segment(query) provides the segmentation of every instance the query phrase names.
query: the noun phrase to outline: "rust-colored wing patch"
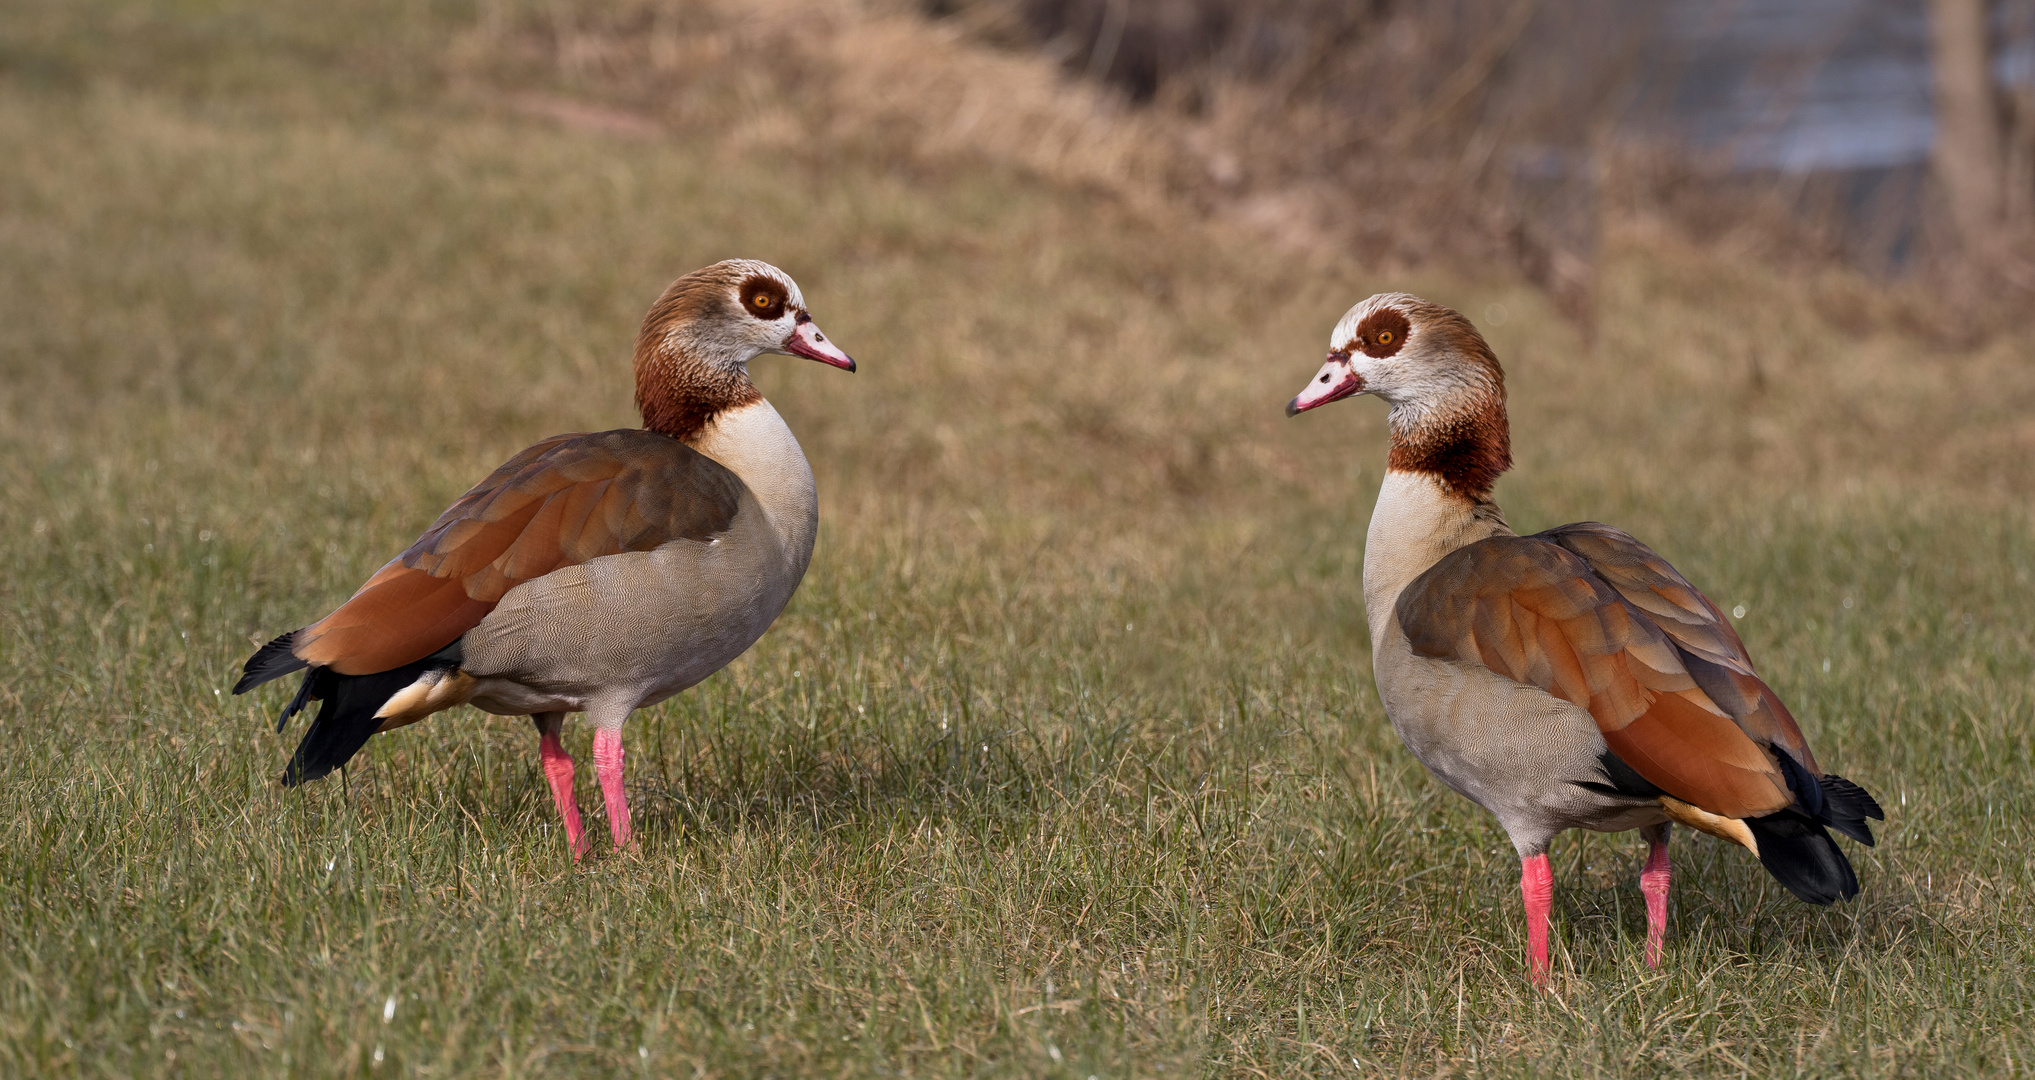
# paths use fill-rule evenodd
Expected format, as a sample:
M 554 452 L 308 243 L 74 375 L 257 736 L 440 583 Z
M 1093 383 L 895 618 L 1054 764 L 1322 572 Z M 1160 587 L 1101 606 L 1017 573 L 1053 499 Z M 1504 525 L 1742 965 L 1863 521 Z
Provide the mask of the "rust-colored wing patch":
M 292 649 L 297 657 L 351 676 L 387 670 L 431 655 L 479 623 L 515 585 L 601 556 L 653 549 L 672 540 L 706 541 L 729 528 L 744 486 L 727 468 L 674 439 L 641 429 L 555 436 L 522 451 L 455 502 L 412 546 L 381 569 L 344 605 L 299 633 Z
M 1742 817 L 1772 812 L 1794 801 L 1776 763 L 1695 680 L 1676 644 L 1651 615 L 1603 581 L 1580 556 L 1549 539 L 1492 537 L 1451 553 L 1410 584 L 1396 601 L 1397 618 L 1417 655 L 1478 663 L 1499 674 L 1543 689 L 1590 711 L 1609 748 L 1652 783 L 1676 797 L 1714 813 Z
M 1723 612 L 1657 553 L 1624 531 L 1593 521 L 1562 526 L 1536 535 L 1578 555 L 1600 579 L 1649 616 L 1674 643 L 1696 684 L 1758 743 L 1781 746 L 1813 776 L 1822 774 L 1804 736 L 1778 695 L 1757 676 L 1748 652 Z

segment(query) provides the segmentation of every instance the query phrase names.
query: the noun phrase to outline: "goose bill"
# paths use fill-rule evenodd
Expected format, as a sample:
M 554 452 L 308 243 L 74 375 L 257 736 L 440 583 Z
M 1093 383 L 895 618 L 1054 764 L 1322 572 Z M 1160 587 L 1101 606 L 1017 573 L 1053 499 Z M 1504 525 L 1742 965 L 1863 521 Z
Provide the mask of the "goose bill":
M 855 361 L 831 342 L 808 316 L 801 314 L 794 332 L 787 340 L 783 348 L 786 353 L 814 360 L 852 372 L 856 370 Z
M 1290 417 L 1328 403 L 1361 393 L 1364 388 L 1364 380 L 1352 367 L 1347 353 L 1331 352 L 1318 373 L 1308 384 L 1287 406 L 1286 413 Z

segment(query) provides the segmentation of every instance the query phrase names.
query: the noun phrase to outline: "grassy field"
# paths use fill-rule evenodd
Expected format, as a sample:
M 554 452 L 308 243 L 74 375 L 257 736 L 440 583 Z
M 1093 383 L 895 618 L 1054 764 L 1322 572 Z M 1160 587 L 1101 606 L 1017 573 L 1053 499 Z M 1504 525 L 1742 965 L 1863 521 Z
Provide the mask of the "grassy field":
M 628 123 L 585 77 L 483 54 L 548 9 L 22 0 L 0 11 L 0 784 L 0 1072 L 9 1075 L 1793 1076 L 2020 1075 L 2035 1055 L 2034 837 L 2035 332 L 1975 342 L 1917 298 L 1840 274 L 1782 276 L 1632 229 L 1613 238 L 1589 335 L 1515 283 L 1286 253 L 1245 231 L 988 154 L 916 159 L 789 120 L 820 91 L 735 50 L 758 74 L 705 122 Z M 1869 786 L 1889 811 L 1878 848 L 1849 847 L 1865 892 L 1836 910 L 1798 905 L 1740 851 L 1682 834 L 1666 965 L 1645 969 L 1636 837 L 1569 836 L 1556 846 L 1555 983 L 1543 994 L 1524 983 L 1516 860 L 1495 822 L 1430 779 L 1390 733 L 1371 687 L 1358 581 L 1362 535 L 1384 458 L 1382 408 L 1363 400 L 1287 422 L 1280 415 L 1347 305 L 1383 287 L 1425 292 L 1482 322 L 1510 370 L 1518 469 L 1497 491 L 1521 531 L 1595 517 L 1638 532 L 1727 608 L 1829 767 Z M 252 643 L 324 613 L 489 467 L 544 434 L 633 424 L 626 360 L 642 310 L 677 273 L 736 254 L 788 268 L 861 374 L 766 357 L 758 376 L 805 445 L 821 484 L 823 531 L 810 575 L 785 617 L 745 659 L 628 729 L 640 852 L 569 863 L 526 722 L 460 711 L 375 741 L 347 778 L 284 792 L 274 783 L 295 737 L 270 731 L 285 690 L 226 694 Z

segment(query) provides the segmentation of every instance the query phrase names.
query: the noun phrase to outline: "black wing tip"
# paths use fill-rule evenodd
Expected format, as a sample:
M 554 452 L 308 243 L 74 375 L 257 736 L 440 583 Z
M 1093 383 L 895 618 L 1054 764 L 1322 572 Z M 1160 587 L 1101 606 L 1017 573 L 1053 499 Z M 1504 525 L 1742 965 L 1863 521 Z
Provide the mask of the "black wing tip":
M 272 640 L 256 651 L 243 665 L 243 673 L 232 690 L 233 694 L 240 695 L 260 685 L 309 666 L 307 662 L 295 656 L 292 650 L 297 631 L 291 631 Z
M 1855 810 L 1860 815 L 1877 820 L 1884 820 L 1884 810 L 1872 795 L 1854 782 L 1833 774 L 1827 774 L 1819 778 L 1819 785 L 1824 791 L 1826 799 Z
M 1822 821 L 1831 828 L 1867 846 L 1874 846 L 1876 841 L 1866 820 L 1885 820 L 1884 810 L 1872 795 L 1854 782 L 1839 776 L 1827 774 L 1817 779 L 1823 798 Z
M 1867 846 L 1874 846 L 1876 842 L 1866 819 L 1884 820 L 1884 811 L 1871 795 L 1851 780 L 1832 774 L 1814 775 L 1790 754 L 1775 747 L 1772 754 L 1778 761 L 1797 800 L 1796 808 L 1813 820 Z

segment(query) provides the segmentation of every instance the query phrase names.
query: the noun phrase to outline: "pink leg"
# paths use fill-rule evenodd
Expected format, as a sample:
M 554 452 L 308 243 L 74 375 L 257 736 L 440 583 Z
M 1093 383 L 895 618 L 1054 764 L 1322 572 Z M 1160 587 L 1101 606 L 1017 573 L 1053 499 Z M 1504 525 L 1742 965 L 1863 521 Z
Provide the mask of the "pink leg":
M 1530 978 L 1536 986 L 1545 986 L 1549 970 L 1548 925 L 1552 901 L 1552 874 L 1547 854 L 1522 857 L 1521 891 L 1527 920 Z
M 1662 951 L 1667 921 L 1667 902 L 1670 885 L 1670 863 L 1668 851 L 1668 827 L 1664 825 L 1658 828 L 1657 836 L 1651 828 L 1646 835 L 1650 845 L 1648 858 L 1640 875 L 1641 890 L 1645 898 L 1648 920 L 1647 962 L 1650 967 L 1658 967 Z
M 626 801 L 623 776 L 624 751 L 620 732 L 601 728 L 595 733 L 593 750 L 597 775 L 604 794 L 615 846 L 618 850 L 629 847 L 631 837 L 629 813 Z
M 546 714 L 536 722 L 540 732 L 540 756 L 551 791 L 565 826 L 569 846 L 575 861 L 585 854 L 589 846 L 584 834 L 573 788 L 575 767 L 573 760 L 563 747 L 560 735 L 563 717 L 558 714 Z

